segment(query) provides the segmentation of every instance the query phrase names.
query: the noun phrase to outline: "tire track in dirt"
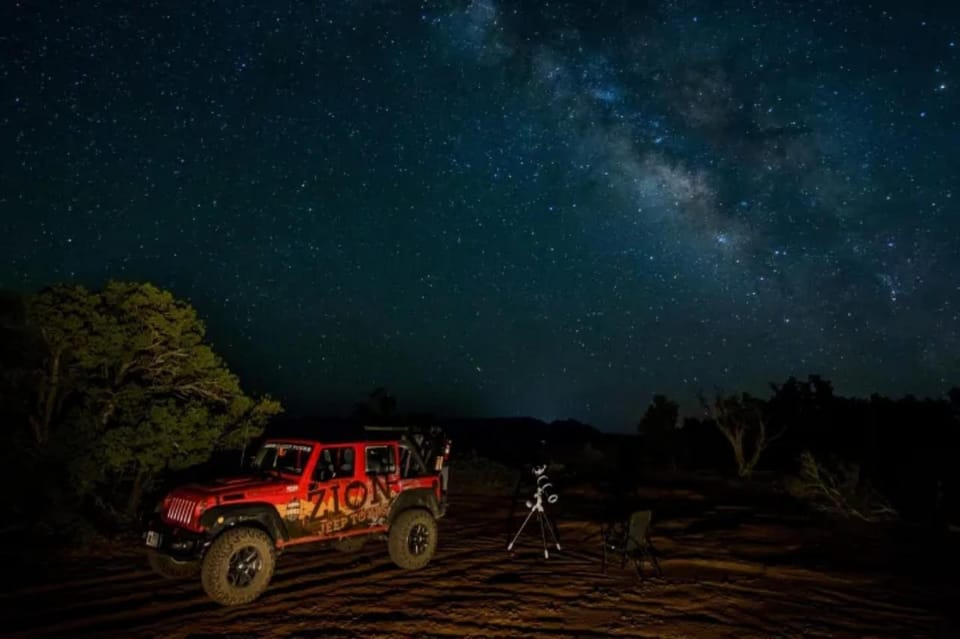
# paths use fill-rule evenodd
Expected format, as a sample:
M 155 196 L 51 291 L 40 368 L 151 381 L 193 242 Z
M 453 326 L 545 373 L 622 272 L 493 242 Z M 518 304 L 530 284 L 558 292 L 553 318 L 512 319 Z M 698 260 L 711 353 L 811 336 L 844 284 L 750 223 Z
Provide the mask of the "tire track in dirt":
M 404 572 L 390 563 L 383 540 L 370 540 L 363 549 L 348 556 L 329 549 L 295 548 L 280 558 L 273 584 L 259 600 L 245 607 L 225 608 L 207 600 L 198 582 L 167 582 L 142 568 L 145 557 L 132 557 L 129 571 L 117 570 L 115 563 L 98 575 L 68 574 L 62 580 L 0 595 L 0 604 L 8 611 L 4 631 L 18 637 L 131 637 L 415 637 L 639 637 L 736 639 L 783 637 L 935 637 L 944 620 L 920 604 L 924 590 L 904 599 L 902 583 L 881 583 L 858 574 L 832 573 L 795 566 L 777 566 L 729 552 L 728 542 L 733 539 L 750 551 L 750 538 L 769 545 L 755 521 L 739 539 L 734 529 L 715 539 L 700 533 L 687 536 L 679 526 L 662 540 L 664 578 L 634 581 L 629 570 L 600 573 L 599 527 L 593 522 L 568 518 L 558 522 L 562 550 L 543 557 L 539 530 L 525 531 L 512 553 L 506 550 L 510 529 L 503 500 L 460 498 L 442 522 L 436 559 L 420 571 Z

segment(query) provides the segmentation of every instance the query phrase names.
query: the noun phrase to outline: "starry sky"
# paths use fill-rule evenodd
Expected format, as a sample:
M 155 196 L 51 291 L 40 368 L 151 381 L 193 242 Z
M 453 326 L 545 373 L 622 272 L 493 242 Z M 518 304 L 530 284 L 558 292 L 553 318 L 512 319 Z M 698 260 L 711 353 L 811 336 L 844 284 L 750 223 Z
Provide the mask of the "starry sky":
M 571 1 L 265 0 L 86 2 L 8 0 L 0 11 L 0 286 L 28 291 L 62 280 L 98 287 L 110 278 L 152 281 L 194 304 L 207 323 L 209 338 L 249 389 L 281 398 L 290 412 L 343 412 L 381 384 L 398 397 L 400 410 L 430 410 L 450 415 L 576 418 L 609 430 L 631 430 L 656 391 L 692 407 L 701 388 L 767 392 L 767 383 L 819 372 L 843 394 L 939 395 L 960 381 L 960 9 L 947 2 Z

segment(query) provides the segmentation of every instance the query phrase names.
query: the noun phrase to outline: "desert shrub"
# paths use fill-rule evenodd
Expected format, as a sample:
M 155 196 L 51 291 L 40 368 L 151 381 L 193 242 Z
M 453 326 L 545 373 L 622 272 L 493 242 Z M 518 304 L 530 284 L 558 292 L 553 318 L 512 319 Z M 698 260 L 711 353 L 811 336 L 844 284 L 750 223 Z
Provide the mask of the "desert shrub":
M 460 493 L 507 494 L 514 490 L 517 480 L 517 472 L 500 463 L 478 455 L 474 451 L 470 451 L 464 455 L 458 456 L 451 461 L 449 491 L 454 494 Z
M 805 451 L 801 454 L 799 476 L 787 481 L 787 489 L 792 495 L 808 503 L 815 509 L 832 515 L 869 522 L 887 521 L 899 518 L 898 514 L 885 497 L 873 488 L 868 481 L 863 478 L 858 464 L 835 461 L 828 463 L 818 460 L 810 451 Z
M 641 420 L 637 425 L 637 430 L 642 440 L 642 454 L 645 460 L 649 460 L 658 465 L 667 465 L 674 468 L 678 465 L 679 431 L 679 403 L 667 399 L 665 395 L 657 394 L 646 410 Z

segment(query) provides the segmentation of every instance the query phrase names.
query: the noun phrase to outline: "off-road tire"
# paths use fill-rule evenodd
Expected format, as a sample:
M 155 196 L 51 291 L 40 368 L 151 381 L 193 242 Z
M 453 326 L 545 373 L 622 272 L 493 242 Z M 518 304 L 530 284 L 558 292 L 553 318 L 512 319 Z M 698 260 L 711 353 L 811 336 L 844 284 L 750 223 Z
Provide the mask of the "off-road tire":
M 335 540 L 331 546 L 341 553 L 351 553 L 359 551 L 365 544 L 367 540 L 367 535 L 359 535 Z
M 401 568 L 408 570 L 414 570 L 422 568 L 427 565 L 435 553 L 437 541 L 437 522 L 430 512 L 420 509 L 411 509 L 402 512 L 396 516 L 389 530 L 388 549 L 392 561 Z
M 268 534 L 259 529 L 246 527 L 228 530 L 215 539 L 207 550 L 202 563 L 201 581 L 206 594 L 213 600 L 225 606 L 246 604 L 256 599 L 267 587 L 272 579 L 276 562 L 276 552 L 274 542 Z
M 200 575 L 200 562 L 196 560 L 185 561 L 176 559 L 164 553 L 159 552 L 155 550 L 149 550 L 147 554 L 148 556 L 148 562 L 153 571 L 159 575 L 167 579 L 177 580 L 186 579 L 193 579 Z

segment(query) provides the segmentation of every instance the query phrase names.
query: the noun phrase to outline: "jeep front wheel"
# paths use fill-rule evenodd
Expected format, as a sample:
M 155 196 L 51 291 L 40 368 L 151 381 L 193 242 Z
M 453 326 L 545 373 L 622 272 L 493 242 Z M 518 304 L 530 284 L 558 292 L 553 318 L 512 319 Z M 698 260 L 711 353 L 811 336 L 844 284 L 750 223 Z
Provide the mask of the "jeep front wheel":
M 186 561 L 178 560 L 166 554 L 153 550 L 148 550 L 148 563 L 155 573 L 167 579 L 191 579 L 196 577 L 200 572 L 200 565 L 198 561 Z
M 388 545 L 390 557 L 395 564 L 401 568 L 409 570 L 416 570 L 427 565 L 435 553 L 437 540 L 437 522 L 427 510 L 413 509 L 399 513 L 390 527 Z
M 246 604 L 254 600 L 266 589 L 274 573 L 276 555 L 274 542 L 265 532 L 254 528 L 237 528 L 226 531 L 214 540 L 207 551 L 202 564 L 201 579 L 204 590 L 211 599 L 225 606 Z

